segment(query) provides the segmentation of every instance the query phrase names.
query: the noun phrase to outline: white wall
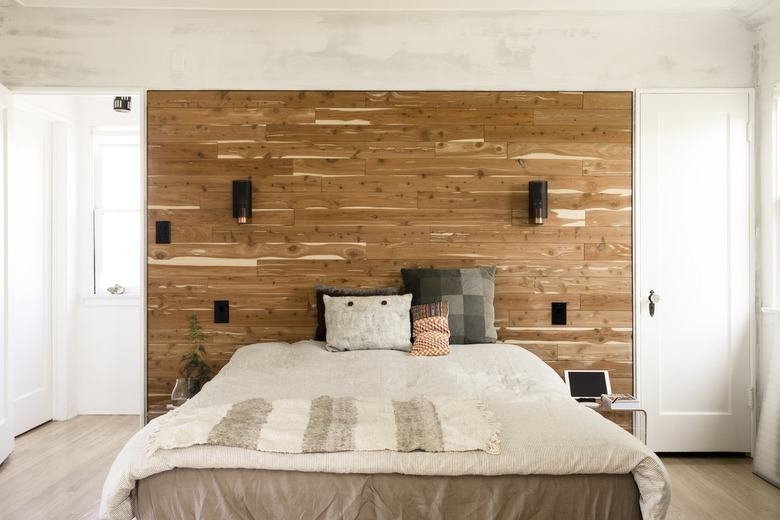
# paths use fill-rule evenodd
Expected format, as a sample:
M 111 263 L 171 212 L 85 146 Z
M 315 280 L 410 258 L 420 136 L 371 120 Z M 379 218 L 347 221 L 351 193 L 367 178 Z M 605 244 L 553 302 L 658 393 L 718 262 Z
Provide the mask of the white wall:
M 640 87 L 732 87 L 753 85 L 754 33 L 733 14 L 661 15 L 633 14 L 573 15 L 529 13 L 418 12 L 326 13 L 234 11 L 146 11 L 29 9 L 13 5 L 0 8 L 0 82 L 10 86 L 137 86 L 153 89 L 434 89 L 532 90 L 547 89 L 632 89 Z

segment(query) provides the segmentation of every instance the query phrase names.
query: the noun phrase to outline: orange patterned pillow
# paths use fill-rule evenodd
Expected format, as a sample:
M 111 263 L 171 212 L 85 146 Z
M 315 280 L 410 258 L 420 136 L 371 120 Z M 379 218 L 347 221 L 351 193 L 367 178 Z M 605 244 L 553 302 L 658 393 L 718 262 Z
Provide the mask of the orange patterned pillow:
M 450 353 L 449 341 L 450 333 L 447 315 L 448 311 L 446 302 L 437 302 L 435 303 L 419 305 L 412 307 L 411 311 L 413 322 L 413 334 L 414 340 L 411 355 L 418 356 L 428 356 L 445 355 Z

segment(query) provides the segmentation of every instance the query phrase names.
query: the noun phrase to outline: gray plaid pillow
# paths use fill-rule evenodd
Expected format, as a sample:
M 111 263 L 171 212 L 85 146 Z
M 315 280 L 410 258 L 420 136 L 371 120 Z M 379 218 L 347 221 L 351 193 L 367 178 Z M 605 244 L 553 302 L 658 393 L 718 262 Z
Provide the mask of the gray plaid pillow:
M 493 303 L 495 288 L 495 266 L 460 269 L 401 269 L 406 292 L 413 294 L 412 306 L 446 300 L 449 310 L 450 344 L 493 343 L 498 339 L 494 325 L 495 315 Z

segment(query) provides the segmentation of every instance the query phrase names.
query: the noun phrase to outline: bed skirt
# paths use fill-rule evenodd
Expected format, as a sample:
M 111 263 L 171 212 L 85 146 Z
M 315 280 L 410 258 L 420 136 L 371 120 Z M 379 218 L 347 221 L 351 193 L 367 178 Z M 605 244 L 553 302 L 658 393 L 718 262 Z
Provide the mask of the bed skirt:
M 641 519 L 638 490 L 632 475 L 590 475 L 418 476 L 394 474 L 341 474 L 249 469 L 195 469 L 177 468 L 138 481 L 133 498 L 137 520 L 217 519 L 254 520 L 287 518 L 328 519 L 422 519 L 429 520 L 574 518 L 600 520 L 606 518 Z

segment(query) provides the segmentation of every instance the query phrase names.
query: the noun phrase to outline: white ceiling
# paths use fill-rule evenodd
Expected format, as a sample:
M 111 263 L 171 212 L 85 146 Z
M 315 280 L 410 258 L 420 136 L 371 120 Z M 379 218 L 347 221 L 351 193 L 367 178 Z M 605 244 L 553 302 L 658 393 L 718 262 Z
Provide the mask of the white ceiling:
M 175 9 L 244 10 L 308 10 L 312 11 L 335 10 L 376 11 L 383 10 L 460 10 L 545 11 L 610 12 L 678 12 L 733 11 L 741 13 L 751 13 L 777 0 L 478 0 L 406 0 L 380 1 L 362 0 L 16 0 L 18 4 L 27 7 Z

